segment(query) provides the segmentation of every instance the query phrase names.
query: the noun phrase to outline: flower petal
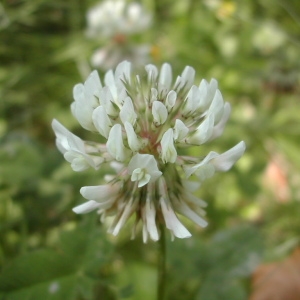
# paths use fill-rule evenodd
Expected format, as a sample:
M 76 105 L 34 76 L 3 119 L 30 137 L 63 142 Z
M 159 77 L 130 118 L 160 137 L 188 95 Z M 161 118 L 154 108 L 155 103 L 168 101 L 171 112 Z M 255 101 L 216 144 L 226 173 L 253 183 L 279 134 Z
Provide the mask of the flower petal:
M 104 87 L 104 88 L 100 90 L 99 95 L 99 99 L 100 103 L 105 109 L 108 115 L 114 117 L 118 116 L 119 112 L 119 111 L 114 104 L 114 101 L 113 96 L 109 87 L 107 86 Z
M 80 214 L 85 214 L 90 212 L 96 209 L 98 209 L 100 204 L 97 202 L 93 200 L 90 200 L 80 205 L 75 207 L 72 209 L 75 213 Z
M 184 238 L 191 237 L 191 235 L 189 231 L 184 227 L 178 219 L 172 208 L 166 204 L 165 200 L 162 196 L 160 199 L 160 203 L 162 210 L 163 215 L 166 225 L 167 228 L 171 230 L 176 237 L 180 238 Z
M 56 136 L 56 141 L 58 149 L 63 153 L 70 150 L 76 150 L 80 152 L 85 152 L 85 146 L 83 141 L 78 137 L 72 133 L 67 129 L 59 122 L 55 119 L 52 122 L 52 127 Z
M 156 224 L 156 209 L 154 204 L 151 199 L 151 197 L 149 194 L 149 190 L 147 196 L 146 200 L 146 204 L 144 208 L 145 219 L 144 222 L 146 223 L 146 227 L 151 239 L 155 241 L 159 240 L 159 236 Z
M 138 181 L 138 187 L 141 187 L 145 185 L 150 181 L 151 177 L 148 173 L 146 173 L 144 169 L 138 168 L 132 172 L 131 181 Z
M 216 125 L 219 121 L 220 121 L 223 114 L 224 107 L 224 103 L 222 95 L 220 91 L 218 90 L 216 90 L 216 92 L 212 102 L 207 112 L 207 114 L 213 114 L 214 116 L 214 121 Z
M 219 154 L 215 152 L 211 151 L 201 162 L 195 165 L 189 166 L 191 165 L 184 165 L 183 167 L 185 174 L 187 178 L 191 176 L 194 173 L 200 168 L 207 164 L 213 159 L 219 156 Z
M 208 141 L 212 134 L 214 126 L 214 116 L 213 114 L 209 114 L 205 119 L 198 127 L 195 132 L 191 134 L 191 136 L 186 139 L 187 143 L 192 144 L 199 145 L 203 144 Z
M 152 64 L 149 64 L 145 66 L 145 69 L 148 75 L 148 82 L 151 82 L 149 83 L 156 81 L 158 75 L 158 71 L 156 66 Z
M 177 97 L 177 93 L 173 90 L 171 90 L 167 95 L 165 104 L 168 111 L 169 113 L 174 106 L 176 102 Z
M 184 101 L 184 105 L 182 110 L 182 114 L 185 116 L 188 116 L 195 112 L 199 106 L 201 97 L 201 94 L 199 89 L 197 86 L 193 85 L 189 91 Z
M 108 138 L 109 133 L 112 126 L 112 123 L 104 107 L 105 106 L 98 106 L 93 112 L 92 118 L 95 126 L 98 131 L 103 137 Z
M 176 211 L 185 216 L 197 224 L 202 227 L 206 227 L 208 223 L 202 217 L 197 214 L 184 202 L 177 199 L 174 201 L 173 201 Z
M 140 188 L 140 184 L 145 184 L 149 182 L 153 182 L 157 180 L 157 178 L 161 176 L 162 172 L 158 169 L 157 163 L 153 155 L 146 154 L 142 154 L 136 153 L 131 159 L 128 165 L 128 172 L 130 175 L 134 173 L 135 174 L 131 179 L 132 181 L 143 180 L 139 185 Z M 138 179 L 138 174 L 141 174 L 142 171 L 143 177 L 139 178 Z M 151 176 L 151 178 L 148 177 L 147 174 Z M 147 181 L 146 183 L 144 182 Z
M 189 131 L 189 129 L 180 119 L 176 119 L 174 129 L 174 140 L 176 141 L 180 141 L 184 139 L 187 135 Z
M 167 109 L 163 103 L 159 101 L 154 101 L 152 105 L 152 109 L 153 121 L 156 126 L 158 126 L 162 124 L 164 124 L 167 119 L 168 115 L 168 113 Z
M 161 146 L 162 148 L 161 157 L 164 163 L 170 162 L 173 163 L 175 162 L 177 157 L 177 153 L 175 148 L 174 145 L 173 136 L 173 132 L 172 128 L 169 128 L 164 134 L 161 140 Z
M 246 142 L 242 141 L 229 150 L 220 155 L 212 160 L 212 163 L 217 171 L 221 171 L 223 172 L 228 171 L 237 160 L 243 155 L 246 148 L 245 143 Z
M 182 76 L 178 76 L 175 83 L 175 89 L 177 92 L 183 89 L 186 91 L 188 91 L 192 86 L 194 81 L 195 75 L 195 71 L 192 67 L 188 66 L 186 66 L 181 75 Z
M 90 186 L 86 186 L 81 188 L 80 191 L 83 197 L 89 200 L 94 200 L 100 203 L 103 202 L 107 201 L 109 198 L 113 198 L 119 191 L 120 186 L 116 184 L 115 185 L 111 185 L 107 184 L 109 185 Z
M 126 121 L 133 125 L 135 124 L 137 118 L 137 114 L 135 112 L 133 103 L 130 97 L 126 97 L 124 101 L 124 103 L 120 111 L 120 112 L 119 116 L 124 125 Z
M 116 217 L 117 224 L 115 225 L 114 226 L 115 220 L 114 222 L 110 229 L 108 231 L 114 235 L 116 236 L 127 220 L 128 220 L 135 210 L 137 205 L 137 201 L 134 201 L 134 199 L 132 197 L 127 204 L 126 204 L 122 213 L 120 217 Z
M 212 134 L 208 141 L 210 141 L 222 135 L 225 126 L 229 118 L 231 112 L 231 108 L 229 103 L 227 101 L 224 106 L 224 109 L 223 114 L 220 121 L 215 125 L 213 129 Z
M 73 96 L 75 101 L 73 102 L 71 106 L 72 112 L 74 116 L 78 121 L 81 125 L 84 128 L 88 130 L 95 131 L 95 128 L 92 121 L 92 113 L 95 107 L 96 108 L 99 104 L 99 102 L 95 96 L 90 94 L 91 93 L 87 93 L 85 88 L 83 84 L 78 84 L 74 86 L 73 91 Z
M 84 84 L 85 92 L 88 97 L 98 96 L 100 90 L 102 87 L 98 72 L 95 69 L 88 77 Z M 94 100 L 96 99 L 92 99 L 92 103 L 94 103 Z
M 122 132 L 122 128 L 120 124 L 115 124 L 111 129 L 109 135 L 107 143 L 106 142 L 107 149 L 110 155 L 114 157 L 117 161 L 125 161 L 129 154 L 129 150 L 125 148 L 124 144 L 123 143 Z
M 119 63 L 116 68 L 115 73 L 115 79 L 117 82 L 118 83 L 121 81 L 125 81 L 129 83 L 130 83 L 131 77 L 131 63 L 127 61 L 122 61 L 124 62 Z
M 172 69 L 169 63 L 164 63 L 161 68 L 158 81 L 158 88 L 159 96 L 162 92 L 164 96 L 165 94 L 166 96 L 167 91 L 170 89 L 172 81 Z
M 90 166 L 85 157 L 81 154 L 77 152 L 71 151 L 67 151 L 66 153 L 65 151 L 64 157 L 67 161 L 71 163 L 71 166 L 74 171 L 79 172 L 83 171 L 89 168 Z
M 182 83 L 184 83 L 184 87 L 187 91 L 191 87 L 194 81 L 195 77 L 195 69 L 189 66 L 186 66 L 183 71 L 181 75 L 182 79 Z
M 144 144 L 143 142 L 139 140 L 137 136 L 131 123 L 125 121 L 124 125 L 127 136 L 128 144 L 130 148 L 133 152 L 135 152 L 139 151 Z

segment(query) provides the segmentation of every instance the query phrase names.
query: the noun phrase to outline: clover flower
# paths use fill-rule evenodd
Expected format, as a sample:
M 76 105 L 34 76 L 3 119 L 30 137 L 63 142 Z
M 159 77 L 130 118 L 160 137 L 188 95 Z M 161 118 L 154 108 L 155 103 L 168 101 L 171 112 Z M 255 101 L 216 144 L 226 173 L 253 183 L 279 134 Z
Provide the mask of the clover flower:
M 74 101 L 71 106 L 71 111 L 82 127 L 99 135 L 106 140 L 105 144 L 84 141 L 70 132 L 55 119 L 52 124 L 56 137 L 57 146 L 74 171 L 82 171 L 90 167 L 97 170 L 104 164 L 109 164 L 115 175 L 105 176 L 103 185 L 82 187 L 80 192 L 88 201 L 74 208 L 74 213 L 83 214 L 97 209 L 103 222 L 106 216 L 115 216 L 108 231 L 114 235 L 118 234 L 121 228 L 132 215 L 136 215 L 136 221 L 133 226 L 132 237 L 135 237 L 137 224 L 141 221 L 144 243 L 150 238 L 156 242 L 160 236 L 159 226 L 164 225 L 170 230 L 172 237 L 184 238 L 191 237 L 190 233 L 178 218 L 178 214 L 183 215 L 202 227 L 207 225 L 204 208 L 207 204 L 192 193 L 197 190 L 204 180 L 213 176 L 215 172 L 226 172 L 245 152 L 245 143 L 241 142 L 224 153 L 210 152 L 204 157 L 200 158 L 185 156 L 178 153 L 180 147 L 199 146 L 221 136 L 230 114 L 230 104 L 224 101 L 214 78 L 209 82 L 202 80 L 199 86 L 194 85 L 195 70 L 188 65 L 174 83 L 170 64 L 164 63 L 159 71 L 154 65 L 146 65 L 144 74 L 133 76 L 131 70 L 131 63 L 124 61 L 117 66 L 115 73 L 111 70 L 105 73 L 103 85 L 97 72 L 93 71 L 84 84 L 77 84 L 73 89 Z M 193 176 L 196 180 L 190 180 Z
M 136 2 L 128 3 L 122 0 L 113 1 L 111 0 L 107 0 L 102 2 L 89 10 L 87 14 L 87 35 L 91 38 L 104 42 L 106 46 L 96 49 L 91 58 L 91 63 L 94 67 L 106 70 L 113 68 L 119 63 L 124 60 L 130 60 L 134 65 L 139 66 L 149 62 L 150 58 L 151 47 L 146 44 L 137 44 L 132 42 L 129 38 L 130 35 L 141 33 L 150 28 L 152 16 L 146 12 L 142 5 Z
M 151 22 L 151 15 L 145 11 L 142 5 L 136 2 L 126 4 L 126 2 L 122 0 L 106 0 L 93 7 L 88 11 L 87 16 L 87 21 L 88 29 L 87 34 L 92 37 L 97 37 L 102 36 L 109 37 L 113 36 L 117 34 L 124 34 L 127 35 L 145 31 L 150 26 Z

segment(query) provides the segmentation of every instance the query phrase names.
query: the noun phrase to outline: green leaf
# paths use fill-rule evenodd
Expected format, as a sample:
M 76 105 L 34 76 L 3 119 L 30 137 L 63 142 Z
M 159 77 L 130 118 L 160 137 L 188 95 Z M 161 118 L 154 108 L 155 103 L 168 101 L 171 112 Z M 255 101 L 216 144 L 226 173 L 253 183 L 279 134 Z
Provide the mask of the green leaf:
M 175 300 L 185 299 L 218 300 L 228 299 L 233 300 L 241 300 L 246 298 L 246 289 L 243 284 L 245 280 L 252 272 L 259 262 L 262 254 L 262 238 L 257 228 L 249 226 L 241 226 L 237 228 L 219 231 L 212 237 L 206 240 L 204 236 L 184 241 L 178 241 L 168 244 L 168 252 L 169 266 L 168 277 L 169 297 Z
M 202 287 L 196 297 L 196 300 L 208 299 L 211 300 L 221 300 L 225 299 L 236 300 L 247 300 L 247 295 L 245 289 L 243 288 L 238 280 L 226 277 L 225 272 L 212 272 L 206 279 L 206 283 Z
M 262 239 L 257 229 L 249 226 L 243 226 L 243 227 L 226 230 L 219 232 L 214 236 L 207 252 L 205 258 L 209 261 L 207 270 L 203 270 L 203 277 L 204 279 L 202 283 L 196 299 L 202 299 L 219 300 L 226 299 L 239 300 L 246 299 L 246 292 L 240 279 L 249 275 L 258 264 L 261 256 L 262 248 Z
M 34 252 L 18 257 L 9 263 L 5 265 L 0 274 L 0 294 L 4 300 L 9 300 L 20 299 L 24 300 L 57 299 L 67 300 L 78 299 L 94 299 L 96 291 L 102 291 L 107 290 L 107 295 L 111 293 L 103 282 L 104 278 L 101 271 L 105 264 L 109 264 L 112 251 L 112 247 L 106 240 L 103 232 L 94 218 L 90 216 L 89 220 L 74 230 L 67 232 L 61 233 L 61 241 L 56 249 L 45 249 Z M 110 299 L 114 299 L 112 295 Z

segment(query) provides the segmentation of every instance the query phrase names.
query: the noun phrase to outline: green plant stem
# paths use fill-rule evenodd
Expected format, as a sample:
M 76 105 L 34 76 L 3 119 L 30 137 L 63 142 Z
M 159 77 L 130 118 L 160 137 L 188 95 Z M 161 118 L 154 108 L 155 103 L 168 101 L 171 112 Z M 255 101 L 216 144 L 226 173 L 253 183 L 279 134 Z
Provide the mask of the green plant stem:
M 161 234 L 159 242 L 158 266 L 158 276 L 157 295 L 157 300 L 164 300 L 165 298 L 166 278 L 166 247 L 165 232 L 165 228 L 162 224 L 160 227 Z

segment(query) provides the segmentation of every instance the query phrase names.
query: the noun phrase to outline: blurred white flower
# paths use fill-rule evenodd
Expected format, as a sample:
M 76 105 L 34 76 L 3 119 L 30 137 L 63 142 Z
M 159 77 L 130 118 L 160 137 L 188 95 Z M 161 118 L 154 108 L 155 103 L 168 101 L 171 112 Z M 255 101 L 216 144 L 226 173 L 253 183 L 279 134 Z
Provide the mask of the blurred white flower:
M 94 67 L 106 70 L 116 67 L 117 64 L 124 60 L 129 60 L 136 66 L 144 65 L 149 62 L 151 49 L 149 45 L 141 44 L 139 45 L 131 42 L 129 36 L 133 34 L 142 33 L 150 27 L 152 20 L 151 15 L 145 10 L 141 4 L 135 2 L 127 3 L 122 0 L 107 0 L 102 2 L 89 10 L 87 14 L 87 35 L 91 38 L 104 42 L 106 46 L 96 49 L 91 58 L 91 63 Z
M 169 229 L 173 237 L 184 238 L 192 236 L 178 219 L 177 214 L 184 215 L 202 227 L 208 225 L 204 219 L 206 203 L 192 194 L 204 181 L 218 172 L 226 172 L 245 152 L 245 143 L 241 142 L 221 155 L 213 151 L 201 158 L 179 155 L 179 148 L 191 145 L 201 145 L 214 139 L 222 134 L 230 113 L 230 104 L 224 102 L 216 80 L 202 80 L 199 86 L 193 85 L 195 73 L 194 68 L 186 67 L 174 83 L 170 64 L 164 63 L 159 72 L 155 65 L 146 65 L 144 74 L 132 76 L 131 63 L 124 61 L 118 65 L 115 71 L 109 70 L 104 77 L 103 86 L 96 71 L 92 72 L 84 84 L 77 84 L 74 89 L 74 100 L 71 111 L 83 127 L 98 134 L 108 141 L 104 144 L 90 143 L 83 141 L 71 133 L 54 119 L 53 126 L 57 139 L 57 146 L 71 164 L 75 171 L 81 171 L 89 167 L 97 169 L 103 164 L 110 164 L 116 175 L 106 180 L 105 185 L 82 187 L 81 194 L 89 201 L 74 208 L 74 212 L 83 214 L 97 209 L 103 221 L 106 215 L 115 216 L 109 231 L 116 236 L 127 220 L 135 213 L 136 220 L 132 234 L 134 238 L 137 224 L 141 221 L 143 228 L 143 237 L 144 243 L 150 238 L 156 242 L 160 237 L 159 225 L 163 224 Z M 198 182 L 189 180 L 192 177 L 196 178 Z
M 273 52 L 275 50 L 284 45 L 285 45 L 286 40 L 286 36 L 285 34 L 279 26 L 275 23 L 268 21 L 266 22 L 265 22 L 256 30 L 254 35 L 252 39 L 254 47 L 258 49 L 260 51 L 265 54 L 269 54 Z
M 107 0 L 100 3 L 89 10 L 87 14 L 87 24 L 88 26 L 87 33 L 89 36 L 99 38 L 99 36 L 111 37 L 121 33 L 127 35 L 142 32 L 147 29 L 148 29 L 151 24 L 151 15 L 145 11 L 141 4 L 134 2 L 126 4 L 126 2 L 122 0 Z

